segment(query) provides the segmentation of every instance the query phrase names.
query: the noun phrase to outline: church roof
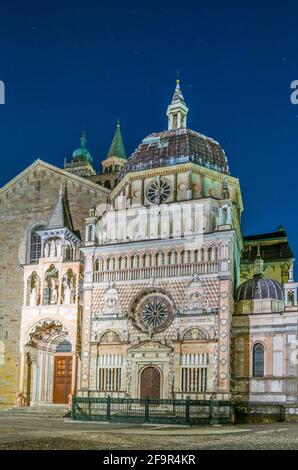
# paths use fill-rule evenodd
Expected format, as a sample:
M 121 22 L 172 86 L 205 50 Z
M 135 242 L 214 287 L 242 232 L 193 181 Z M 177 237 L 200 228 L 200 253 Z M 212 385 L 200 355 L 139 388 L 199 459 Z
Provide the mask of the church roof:
M 74 230 L 71 216 L 66 197 L 63 193 L 62 185 L 61 185 L 57 202 L 55 207 L 51 215 L 46 228 L 48 230 L 60 228 L 67 228 L 73 232 Z
M 143 140 L 134 152 L 128 159 L 121 172 L 120 179 L 128 173 L 167 166 L 171 166 L 188 162 L 191 162 L 225 174 L 229 174 L 229 169 L 226 156 L 224 151 L 216 141 L 197 132 L 186 128 L 178 128 L 156 133 L 152 133 Z
M 255 258 L 260 246 L 260 253 L 264 261 L 268 262 L 276 260 L 281 261 L 283 260 L 294 259 L 294 255 L 288 241 L 287 235 L 285 231 L 281 226 L 277 231 L 273 232 L 255 235 L 244 236 L 244 247 L 241 263 L 251 263 Z
M 121 122 L 117 121 L 117 125 L 115 133 L 108 153 L 107 157 L 116 157 L 126 159 L 126 153 L 121 133 L 120 127 L 120 123 Z

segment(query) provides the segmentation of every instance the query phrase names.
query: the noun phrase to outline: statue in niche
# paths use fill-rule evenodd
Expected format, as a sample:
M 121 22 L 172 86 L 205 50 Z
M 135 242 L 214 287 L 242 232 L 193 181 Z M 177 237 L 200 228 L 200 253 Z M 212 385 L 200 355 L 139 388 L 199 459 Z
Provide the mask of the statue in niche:
M 72 296 L 72 290 L 67 279 L 65 279 L 64 282 L 64 304 L 71 304 Z
M 34 286 L 31 291 L 30 296 L 30 306 L 33 307 L 31 306 L 36 306 L 37 304 L 37 288 Z
M 39 295 L 40 279 L 36 272 L 34 271 L 31 275 L 28 280 L 27 286 L 28 290 L 27 305 L 33 307 L 39 304 Z
M 46 271 L 45 278 L 44 286 L 43 301 L 46 305 L 53 304 L 57 303 L 58 299 L 58 280 L 59 274 L 57 268 L 56 269 L 54 265 L 51 265 L 49 269 Z
M 49 257 L 50 251 L 50 247 L 49 243 L 46 243 L 44 250 L 44 257 L 47 258 Z
M 50 257 L 55 257 L 56 255 L 56 244 L 54 240 L 53 239 L 50 243 Z
M 60 240 L 59 239 L 56 243 L 56 255 L 57 257 L 61 257 L 62 253 L 62 241 Z
M 75 302 L 75 293 L 76 285 L 75 276 L 72 270 L 70 268 L 65 275 L 64 275 L 62 283 L 62 300 L 64 304 L 71 304 Z
M 51 277 L 50 284 L 50 303 L 52 304 L 56 304 L 58 299 L 58 283 L 56 278 L 55 277 Z

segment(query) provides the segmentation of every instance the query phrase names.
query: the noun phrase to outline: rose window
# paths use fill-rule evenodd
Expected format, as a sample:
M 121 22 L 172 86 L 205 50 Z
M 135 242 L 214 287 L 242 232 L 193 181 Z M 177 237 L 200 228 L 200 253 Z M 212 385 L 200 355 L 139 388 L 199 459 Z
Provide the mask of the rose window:
M 139 306 L 139 317 L 140 321 L 147 329 L 151 329 L 156 330 L 162 329 L 167 326 L 172 314 L 172 308 L 170 302 L 161 296 L 157 296 L 151 295 L 143 300 Z
M 169 182 L 165 179 L 161 178 L 157 178 L 149 187 L 147 192 L 147 196 L 150 202 L 157 204 L 159 204 L 165 201 L 169 198 L 171 190 L 171 187 Z

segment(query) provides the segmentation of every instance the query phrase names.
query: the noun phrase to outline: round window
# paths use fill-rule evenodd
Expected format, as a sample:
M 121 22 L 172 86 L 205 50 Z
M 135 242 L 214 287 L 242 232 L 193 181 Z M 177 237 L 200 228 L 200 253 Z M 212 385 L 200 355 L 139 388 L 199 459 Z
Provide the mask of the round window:
M 171 190 L 171 186 L 169 181 L 163 178 L 158 178 L 152 182 L 149 187 L 147 191 L 147 197 L 149 201 L 155 204 L 160 204 L 168 199 L 170 195 Z
M 160 295 L 149 295 L 141 301 L 138 309 L 139 315 L 139 319 L 141 323 L 146 329 L 161 330 L 165 328 L 169 322 L 171 318 L 172 314 L 172 307 L 169 301 Z

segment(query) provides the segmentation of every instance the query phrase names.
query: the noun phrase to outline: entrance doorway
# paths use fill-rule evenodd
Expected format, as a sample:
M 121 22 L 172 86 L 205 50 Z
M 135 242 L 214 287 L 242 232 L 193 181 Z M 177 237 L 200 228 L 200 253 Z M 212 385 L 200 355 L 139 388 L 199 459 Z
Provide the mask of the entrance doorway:
M 55 356 L 54 375 L 53 403 L 63 404 L 68 402 L 68 396 L 71 392 L 72 372 L 72 356 Z
M 140 380 L 140 398 L 153 398 L 160 399 L 161 391 L 161 375 L 160 371 L 157 367 L 151 366 L 147 366 L 149 367 L 145 367 L 141 373 Z

